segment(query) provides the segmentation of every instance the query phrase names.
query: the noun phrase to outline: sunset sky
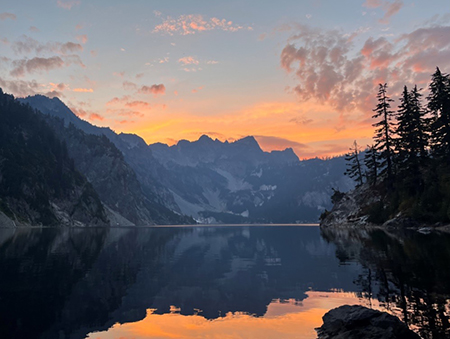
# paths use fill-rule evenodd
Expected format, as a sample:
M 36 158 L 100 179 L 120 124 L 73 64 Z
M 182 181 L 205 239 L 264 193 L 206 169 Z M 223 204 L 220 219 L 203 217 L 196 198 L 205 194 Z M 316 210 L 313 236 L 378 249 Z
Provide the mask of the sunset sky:
M 221 140 L 233 140 L 253 134 L 264 150 L 283 149 L 291 146 L 300 158 L 343 154 L 355 139 L 363 146 L 371 142 L 372 132 L 371 119 L 378 82 L 389 83 L 389 94 L 396 99 L 403 85 L 426 87 L 436 65 L 445 73 L 450 72 L 450 4 L 448 0 L 415 1 L 403 0 L 372 0 L 200 1 L 120 1 L 54 0 L 32 1 L 2 0 L 0 8 L 0 86 L 6 92 L 19 96 L 39 94 L 57 96 L 82 118 L 100 126 L 109 126 L 117 132 L 136 133 L 149 143 L 162 142 L 172 144 L 181 139 L 196 140 L 202 133 Z

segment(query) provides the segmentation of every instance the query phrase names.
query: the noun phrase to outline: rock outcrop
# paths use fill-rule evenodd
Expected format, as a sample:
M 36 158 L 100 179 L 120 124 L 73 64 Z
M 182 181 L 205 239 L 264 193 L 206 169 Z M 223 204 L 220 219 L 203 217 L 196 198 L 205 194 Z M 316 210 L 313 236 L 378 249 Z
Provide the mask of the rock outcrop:
M 327 312 L 323 317 L 323 325 L 316 329 L 319 339 L 409 339 L 419 339 L 420 337 L 412 331 L 402 322 L 396 317 L 389 314 L 357 305 L 344 305 Z

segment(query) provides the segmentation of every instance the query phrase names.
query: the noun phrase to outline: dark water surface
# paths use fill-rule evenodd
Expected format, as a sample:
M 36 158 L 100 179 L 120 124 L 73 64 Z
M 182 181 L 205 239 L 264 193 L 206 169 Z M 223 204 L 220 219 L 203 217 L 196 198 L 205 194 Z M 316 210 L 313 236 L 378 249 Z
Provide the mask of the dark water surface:
M 0 338 L 294 338 L 315 338 L 314 327 L 321 326 L 321 316 L 330 309 L 343 304 L 359 304 L 388 311 L 398 316 L 425 338 L 448 338 L 450 306 L 450 236 L 446 234 L 423 234 L 413 231 L 396 234 L 377 230 L 368 232 L 351 230 L 322 231 L 316 226 L 215 226 L 207 227 L 59 229 L 55 228 L 23 229 L 0 229 Z

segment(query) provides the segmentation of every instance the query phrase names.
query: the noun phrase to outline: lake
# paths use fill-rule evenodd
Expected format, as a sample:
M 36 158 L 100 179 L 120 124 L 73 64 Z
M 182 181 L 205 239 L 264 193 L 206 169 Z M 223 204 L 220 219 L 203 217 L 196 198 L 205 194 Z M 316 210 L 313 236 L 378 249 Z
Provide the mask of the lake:
M 450 338 L 450 234 L 421 234 L 415 231 L 399 232 L 342 230 L 321 230 L 318 226 L 254 225 L 248 226 L 217 226 L 118 228 L 68 228 L 0 229 L 0 338 L 241 338 L 316 338 L 315 328 L 322 324 L 321 317 L 330 309 L 345 304 L 358 304 L 387 311 L 396 315 L 425 338 Z

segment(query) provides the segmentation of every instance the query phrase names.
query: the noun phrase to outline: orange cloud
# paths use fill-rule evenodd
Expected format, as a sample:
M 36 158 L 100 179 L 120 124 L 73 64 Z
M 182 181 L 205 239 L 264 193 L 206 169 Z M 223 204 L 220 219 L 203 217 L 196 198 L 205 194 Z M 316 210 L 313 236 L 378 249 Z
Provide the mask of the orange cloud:
M 76 92 L 91 93 L 95 91 L 91 88 L 87 89 L 88 88 L 74 88 L 73 91 Z
M 192 56 L 188 56 L 179 59 L 178 62 L 184 64 L 184 65 L 191 64 L 198 65 L 199 63 L 199 61 L 193 57 Z
M 138 93 L 143 94 L 152 94 L 155 96 L 160 95 L 158 94 L 164 95 L 165 93 L 165 86 L 162 84 L 153 84 L 155 85 L 147 86 L 142 86 L 138 91 Z
M 104 119 L 104 117 L 96 113 L 90 113 L 88 119 L 91 120 L 96 120 L 103 121 Z

